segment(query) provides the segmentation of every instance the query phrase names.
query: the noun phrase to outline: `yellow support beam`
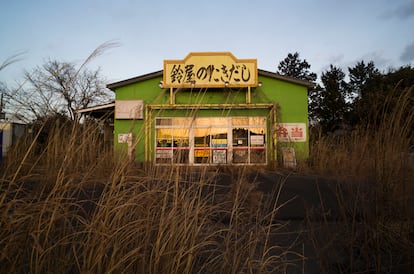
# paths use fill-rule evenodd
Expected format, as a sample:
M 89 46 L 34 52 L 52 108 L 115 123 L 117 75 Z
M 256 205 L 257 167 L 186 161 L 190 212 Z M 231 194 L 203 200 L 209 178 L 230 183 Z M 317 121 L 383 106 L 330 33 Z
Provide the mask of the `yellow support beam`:
M 175 96 L 172 86 L 170 89 L 170 105 L 176 104 L 175 103 Z
M 273 108 L 274 104 L 175 104 L 171 105 L 159 104 L 150 104 L 146 106 L 151 110 L 152 109 L 182 109 L 186 110 L 191 109 L 264 109 L 268 109 Z
M 251 88 L 250 85 L 247 89 L 246 96 L 246 104 L 250 104 L 251 102 Z

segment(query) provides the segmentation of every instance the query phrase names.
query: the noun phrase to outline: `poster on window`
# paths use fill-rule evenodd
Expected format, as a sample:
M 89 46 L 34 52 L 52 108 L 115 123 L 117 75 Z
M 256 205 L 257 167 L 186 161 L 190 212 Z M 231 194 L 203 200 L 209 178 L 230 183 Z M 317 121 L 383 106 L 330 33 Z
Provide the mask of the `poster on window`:
M 277 142 L 306 142 L 307 139 L 306 134 L 306 123 L 278 123 L 276 127 Z
M 212 146 L 215 147 L 227 147 L 227 139 L 212 139 Z
M 264 135 L 252 135 L 250 136 L 251 140 L 249 141 L 251 141 L 251 145 L 261 146 L 264 145 Z
M 171 150 L 157 150 L 156 153 L 156 158 L 159 159 L 172 159 L 173 157 L 173 151 Z
M 198 150 L 194 150 L 194 156 L 197 157 L 209 157 L 210 155 L 210 151 L 207 149 L 196 149 Z
M 227 150 L 213 150 L 213 163 L 216 164 L 226 164 L 227 156 Z

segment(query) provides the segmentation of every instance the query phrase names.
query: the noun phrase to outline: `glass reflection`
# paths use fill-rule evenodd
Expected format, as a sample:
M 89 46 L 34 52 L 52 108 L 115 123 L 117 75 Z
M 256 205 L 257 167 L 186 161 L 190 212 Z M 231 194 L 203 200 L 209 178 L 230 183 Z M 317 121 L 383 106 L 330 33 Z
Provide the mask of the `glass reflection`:
M 254 126 L 265 126 L 266 124 L 266 117 L 249 117 L 249 125 Z
M 266 163 L 266 117 L 207 117 L 195 118 L 192 124 L 192 118 L 186 117 L 179 117 L 175 118 L 156 118 L 156 163 L 175 163 L 186 164 L 191 163 L 228 164 L 229 148 L 232 148 L 232 163 L 253 164 L 257 163 L 259 164 Z M 230 139 L 227 133 L 231 133 L 232 138 Z M 193 155 L 193 160 L 189 158 L 190 154 Z
M 159 126 L 171 126 L 172 124 L 172 119 L 170 118 L 157 118 L 156 121 L 156 125 Z
M 220 126 L 225 126 L 227 127 L 228 122 L 228 118 L 218 117 L 201 117 L 195 119 L 195 126 L 197 127 L 201 127 Z
M 232 125 L 235 126 L 248 126 L 249 124 L 249 118 L 247 117 L 233 117 L 232 120 Z

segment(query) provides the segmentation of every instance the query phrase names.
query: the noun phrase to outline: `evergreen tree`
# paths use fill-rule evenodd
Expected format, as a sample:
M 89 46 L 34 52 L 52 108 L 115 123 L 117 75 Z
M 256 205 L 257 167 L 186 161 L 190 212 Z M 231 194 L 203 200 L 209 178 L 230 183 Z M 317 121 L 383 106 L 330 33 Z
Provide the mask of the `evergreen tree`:
M 350 93 L 355 94 L 355 97 L 361 98 L 365 96 L 368 91 L 369 93 L 370 84 L 372 84 L 372 80 L 381 75 L 378 69 L 377 69 L 374 64 L 372 60 L 367 64 L 364 63 L 364 61 L 360 61 L 353 67 L 348 67 L 350 81 L 349 83 Z
M 294 54 L 290 53 L 288 55 L 284 60 L 280 62 L 278 66 L 277 73 L 288 76 L 303 80 L 311 81 L 311 82 L 316 80 L 318 76 L 314 73 L 309 71 L 311 66 L 306 60 L 307 59 L 302 60 L 299 58 L 299 54 L 300 53 L 296 52 Z
M 314 82 L 317 78 L 317 74 L 310 71 L 311 66 L 305 59 L 301 61 L 298 51 L 294 53 L 289 53 L 285 59 L 279 63 L 278 68 L 276 72 L 282 75 L 289 76 L 297 79 L 309 81 Z M 311 95 L 315 96 L 320 93 L 321 87 L 318 85 L 309 90 L 309 95 L 308 99 L 309 105 L 308 109 L 309 113 L 309 119 L 312 123 L 318 121 L 318 114 L 320 110 L 320 106 L 315 102 L 311 100 Z
M 310 107 L 313 118 L 318 122 L 324 132 L 333 131 L 341 126 L 341 124 L 346 122 L 349 111 L 350 104 L 347 102 L 348 90 L 348 85 L 345 81 L 345 74 L 340 68 L 330 65 L 330 69 L 322 74 L 321 79 L 323 86 L 319 86 L 310 92 L 310 100 L 311 102 Z
M 372 61 L 368 62 L 368 64 L 365 64 L 364 61 L 360 61 L 353 67 L 348 67 L 350 81 L 349 82 L 349 94 L 351 95 L 352 105 L 352 109 L 349 122 L 352 124 L 360 123 L 367 118 L 370 114 L 370 109 L 373 105 L 375 100 L 373 101 L 375 94 L 379 89 L 382 77 L 381 74 Z

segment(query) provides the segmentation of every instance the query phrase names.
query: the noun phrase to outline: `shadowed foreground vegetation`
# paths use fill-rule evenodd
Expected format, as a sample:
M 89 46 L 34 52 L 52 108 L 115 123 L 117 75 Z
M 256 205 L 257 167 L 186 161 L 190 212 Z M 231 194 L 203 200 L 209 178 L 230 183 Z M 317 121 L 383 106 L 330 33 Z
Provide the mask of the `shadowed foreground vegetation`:
M 337 199 L 341 208 L 339 222 L 333 224 L 325 219 L 318 228 L 325 233 L 323 239 L 314 234 L 315 226 L 310 225 L 312 242 L 319 253 L 319 262 L 322 272 L 330 272 L 329 260 L 337 250 L 345 258 L 336 272 L 367 273 L 412 273 L 414 269 L 414 149 L 414 91 L 411 86 L 398 94 L 398 89 L 388 96 L 382 106 L 378 108 L 370 119 L 372 122 L 354 129 L 350 134 L 342 137 L 315 135 L 311 146 L 311 163 L 304 168 L 307 172 L 311 171 L 326 177 L 334 178 L 338 183 Z M 312 222 L 314 215 L 308 214 L 308 221 Z M 342 246 L 343 250 L 337 249 Z
M 273 220 L 277 209 L 263 208 L 269 205 L 262 203 L 260 194 L 254 192 L 253 186 L 243 181 L 243 174 L 239 174 L 235 186 L 228 185 L 228 191 L 214 191 L 213 180 L 219 169 L 203 169 L 195 171 L 184 167 L 155 167 L 145 171 L 138 169 L 131 163 L 115 161 L 109 151 L 103 151 L 94 128 L 62 125 L 56 124 L 45 143 L 38 147 L 36 139 L 16 145 L 2 168 L 1 187 L 1 227 L 0 258 L 2 271 L 12 273 L 78 272 L 87 273 L 174 273 L 213 272 L 226 273 L 246 271 L 253 272 L 279 272 L 288 266 L 285 256 L 290 250 L 270 244 L 268 237 L 277 227 Z
M 413 183 L 408 150 L 413 143 L 412 133 L 414 118 L 412 89 L 408 89 L 395 103 L 395 107 L 385 115 L 379 114 L 380 123 L 355 130 L 348 136 L 339 138 L 331 136 L 312 136 L 312 157 L 308 163 L 301 163 L 297 172 L 327 177 L 335 181 L 339 212 L 335 218 L 331 218 L 328 211 L 315 211 L 309 208 L 306 218 L 297 225 L 297 237 L 290 243 L 277 240 L 283 238 L 289 222 L 277 219 L 277 213 L 284 205 L 277 200 L 283 189 L 283 180 L 275 183 L 276 187 L 273 193 L 263 193 L 257 189 L 256 174 L 271 171 L 256 168 L 228 167 L 193 168 L 169 166 L 139 169 L 134 164 L 117 160 L 104 146 L 94 125 L 84 125 L 55 123 L 46 137 L 41 129 L 9 150 L 9 157 L 2 163 L 0 177 L 0 266 L 3 273 L 231 273 L 313 273 L 304 266 L 311 258 L 318 273 L 408 273 L 413 270 L 414 238 Z M 304 250 L 295 248 L 298 241 L 314 248 L 312 259 Z M 216 184 L 222 174 L 227 174 L 227 181 Z

